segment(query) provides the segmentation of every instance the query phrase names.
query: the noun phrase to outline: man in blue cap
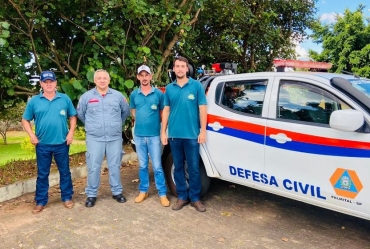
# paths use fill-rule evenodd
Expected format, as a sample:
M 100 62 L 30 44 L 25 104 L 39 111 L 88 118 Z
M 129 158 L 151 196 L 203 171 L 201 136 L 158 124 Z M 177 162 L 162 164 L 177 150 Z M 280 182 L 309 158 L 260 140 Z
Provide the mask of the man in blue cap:
M 70 99 L 67 95 L 60 93 L 56 90 L 57 82 L 54 72 L 50 71 L 43 71 L 40 76 L 40 82 L 42 90 L 39 94 L 31 98 L 28 102 L 22 118 L 22 123 L 25 130 L 28 134 L 31 142 L 36 148 L 37 170 L 36 190 L 35 197 L 36 205 L 33 211 L 34 214 L 40 213 L 45 207 L 48 201 L 48 196 L 49 182 L 48 178 L 53 156 L 57 165 L 60 176 L 60 182 L 61 198 L 66 208 L 71 208 L 75 205 L 72 200 L 73 192 L 73 188 L 69 164 L 69 147 L 73 140 L 73 136 L 77 121 L 76 116 L 76 111 Z M 36 133 L 32 131 L 31 120 L 34 120 Z M 68 119 L 69 121 L 69 130 L 68 127 Z

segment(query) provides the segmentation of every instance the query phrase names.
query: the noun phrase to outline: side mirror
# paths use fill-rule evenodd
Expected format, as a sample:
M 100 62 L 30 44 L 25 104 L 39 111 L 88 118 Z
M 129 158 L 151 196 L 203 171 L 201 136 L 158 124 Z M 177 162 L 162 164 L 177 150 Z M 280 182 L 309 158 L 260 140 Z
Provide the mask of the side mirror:
M 365 121 L 362 113 L 356 110 L 353 110 L 350 109 L 346 110 L 339 110 L 335 111 L 331 114 L 329 123 L 330 127 L 340 131 L 353 132 L 357 130 L 362 127 Z

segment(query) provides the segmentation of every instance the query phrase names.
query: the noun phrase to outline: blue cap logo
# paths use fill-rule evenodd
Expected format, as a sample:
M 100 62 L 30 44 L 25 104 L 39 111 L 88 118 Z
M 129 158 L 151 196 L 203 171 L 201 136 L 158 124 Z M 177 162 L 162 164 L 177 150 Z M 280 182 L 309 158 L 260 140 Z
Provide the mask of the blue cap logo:
M 47 80 L 49 80 L 56 81 L 56 77 L 54 73 L 55 72 L 49 71 L 43 71 L 42 73 L 41 71 L 40 80 L 40 81 L 44 81 L 43 82 Z

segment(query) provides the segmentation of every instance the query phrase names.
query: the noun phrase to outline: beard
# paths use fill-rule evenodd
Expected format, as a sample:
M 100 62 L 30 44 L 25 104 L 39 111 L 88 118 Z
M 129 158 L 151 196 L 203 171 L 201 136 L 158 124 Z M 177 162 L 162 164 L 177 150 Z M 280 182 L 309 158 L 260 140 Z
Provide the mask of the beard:
M 182 74 L 184 75 L 176 75 L 177 80 L 178 79 L 182 79 L 186 78 L 186 74 Z

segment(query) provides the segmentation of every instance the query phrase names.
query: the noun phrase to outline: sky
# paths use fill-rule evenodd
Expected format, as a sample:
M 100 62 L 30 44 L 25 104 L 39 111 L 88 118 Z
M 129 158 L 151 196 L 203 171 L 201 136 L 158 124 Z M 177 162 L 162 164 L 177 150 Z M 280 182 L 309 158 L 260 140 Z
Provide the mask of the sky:
M 318 0 L 317 5 L 318 10 L 315 17 L 320 18 L 321 22 L 326 23 L 331 23 L 335 22 L 335 18 L 336 14 L 343 14 L 347 8 L 351 11 L 355 11 L 361 3 L 365 5 L 365 8 L 363 12 L 365 17 L 370 17 L 370 0 Z M 309 40 L 307 40 L 301 43 L 296 46 L 296 50 L 297 54 L 300 59 L 308 59 L 308 54 L 309 48 L 313 50 L 320 53 L 322 50 L 321 45 L 316 44 Z

